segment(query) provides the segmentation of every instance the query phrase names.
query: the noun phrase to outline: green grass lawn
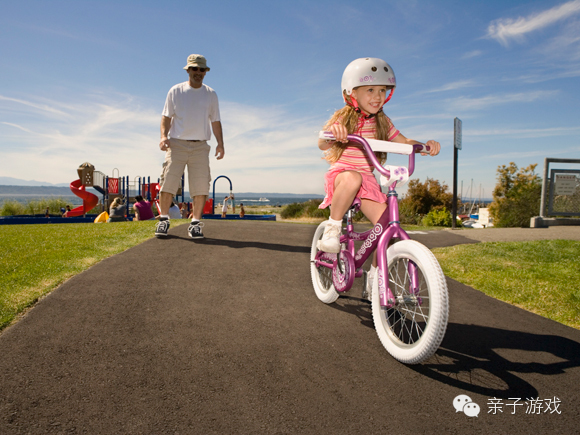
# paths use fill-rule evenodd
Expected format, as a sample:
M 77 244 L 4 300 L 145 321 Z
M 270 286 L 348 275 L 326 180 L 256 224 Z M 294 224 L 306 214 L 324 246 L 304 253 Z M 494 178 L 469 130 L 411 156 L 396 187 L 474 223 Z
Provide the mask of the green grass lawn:
M 433 249 L 434 253 L 441 265 L 445 275 L 496 298 L 580 330 L 580 243 L 576 241 L 560 240 L 546 240 L 526 242 L 501 242 L 473 244 Z
M 0 330 L 8 325 L 16 316 L 64 281 L 102 260 L 127 249 L 154 236 L 154 221 L 125 222 L 106 224 L 89 224 L 85 223 L 73 224 L 0 225 Z

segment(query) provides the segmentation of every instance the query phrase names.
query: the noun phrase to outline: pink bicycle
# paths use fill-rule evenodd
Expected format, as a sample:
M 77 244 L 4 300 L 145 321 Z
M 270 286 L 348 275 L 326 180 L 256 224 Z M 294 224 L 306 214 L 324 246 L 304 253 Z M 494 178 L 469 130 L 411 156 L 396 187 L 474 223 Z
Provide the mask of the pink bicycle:
M 381 176 L 381 185 L 388 188 L 387 209 L 372 229 L 361 233 L 354 232 L 353 217 L 360 207 L 360 200 L 356 199 L 347 213 L 346 226 L 340 238 L 342 249 L 338 254 L 325 253 L 317 248 L 317 243 L 322 237 L 326 222 L 321 223 L 316 230 L 311 247 L 311 276 L 316 295 L 323 302 L 329 304 L 335 302 L 341 293 L 347 292 L 352 288 L 355 277 L 363 277 L 365 290 L 367 274 L 362 265 L 377 249 L 377 277 L 373 280 L 370 298 L 374 325 L 381 342 L 388 352 L 398 361 L 408 364 L 420 363 L 433 355 L 439 347 L 446 331 L 448 318 L 448 292 L 445 278 L 438 262 L 430 250 L 418 242 L 412 240 L 400 226 L 396 186 L 404 184 L 414 171 L 416 153 L 430 150 L 423 144 L 413 145 L 366 139 L 356 135 L 348 135 L 349 141 L 360 143 Z M 382 166 L 372 151 L 409 155 L 408 168 L 403 166 Z M 331 133 L 321 131 L 320 138 L 334 139 Z M 355 241 L 363 242 L 361 246 L 355 251 Z

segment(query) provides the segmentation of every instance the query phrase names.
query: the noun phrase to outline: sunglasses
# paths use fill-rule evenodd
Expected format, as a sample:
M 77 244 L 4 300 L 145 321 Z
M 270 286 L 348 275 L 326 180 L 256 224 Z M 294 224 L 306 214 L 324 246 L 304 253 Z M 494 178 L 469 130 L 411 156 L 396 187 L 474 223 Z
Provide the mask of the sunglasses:
M 199 70 L 201 72 L 205 72 L 209 70 L 209 68 L 203 68 L 199 67 L 201 68 L 195 67 L 189 67 L 188 70 L 193 70 L 191 71 L 197 72 Z

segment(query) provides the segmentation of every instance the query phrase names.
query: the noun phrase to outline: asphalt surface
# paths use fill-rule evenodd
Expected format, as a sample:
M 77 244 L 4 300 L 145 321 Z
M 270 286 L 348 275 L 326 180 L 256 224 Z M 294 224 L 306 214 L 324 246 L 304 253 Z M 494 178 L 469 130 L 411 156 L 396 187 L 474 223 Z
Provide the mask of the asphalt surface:
M 369 305 L 360 300 L 361 283 L 334 304 L 326 305 L 317 300 L 310 282 L 309 249 L 316 226 L 269 222 L 205 221 L 206 240 L 195 242 L 186 237 L 186 224 L 172 229 L 167 240 L 153 239 L 102 262 L 71 279 L 38 303 L 23 319 L 0 334 L 0 434 L 86 433 L 91 434 L 437 434 L 520 434 L 577 433 L 580 410 L 580 332 L 499 301 L 448 278 L 451 314 L 447 334 L 436 355 L 421 365 L 405 366 L 392 359 L 381 345 L 374 330 Z M 410 235 L 430 248 L 465 243 L 476 243 L 488 230 L 430 232 Z M 525 230 L 529 238 L 580 238 L 579 228 Z M 466 395 L 481 408 L 477 418 L 455 410 L 452 402 L 457 395 Z M 496 240 L 519 237 L 519 230 L 496 230 Z

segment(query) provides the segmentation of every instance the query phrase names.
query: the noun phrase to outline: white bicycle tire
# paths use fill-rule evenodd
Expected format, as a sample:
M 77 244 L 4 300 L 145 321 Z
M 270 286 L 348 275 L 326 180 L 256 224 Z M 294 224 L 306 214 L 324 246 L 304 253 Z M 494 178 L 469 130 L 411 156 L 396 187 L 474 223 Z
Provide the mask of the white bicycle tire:
M 417 265 L 421 287 L 419 295 L 422 299 L 422 304 L 414 307 L 414 311 L 409 310 L 409 305 L 401 304 L 390 310 L 385 309 L 380 306 L 378 286 L 378 279 L 374 279 L 372 291 L 372 310 L 375 329 L 383 346 L 396 360 L 406 364 L 415 364 L 423 362 L 436 352 L 442 341 L 447 327 L 449 304 L 446 280 L 438 262 L 430 250 L 418 242 L 410 240 L 396 242 L 387 250 L 387 256 L 389 275 L 389 287 L 395 296 L 413 298 L 409 295 L 408 286 L 408 275 L 404 277 L 402 271 L 406 270 L 406 265 L 410 260 Z M 399 274 L 395 269 L 400 267 Z M 425 316 L 427 320 L 423 323 Z
M 318 250 L 317 243 L 321 238 L 325 228 L 327 220 L 319 225 L 314 235 L 311 247 L 310 263 L 311 273 L 311 277 L 315 293 L 319 300 L 327 304 L 331 304 L 337 300 L 339 296 L 338 292 L 336 291 L 332 282 L 332 270 L 323 266 L 317 267 L 314 262 Z

